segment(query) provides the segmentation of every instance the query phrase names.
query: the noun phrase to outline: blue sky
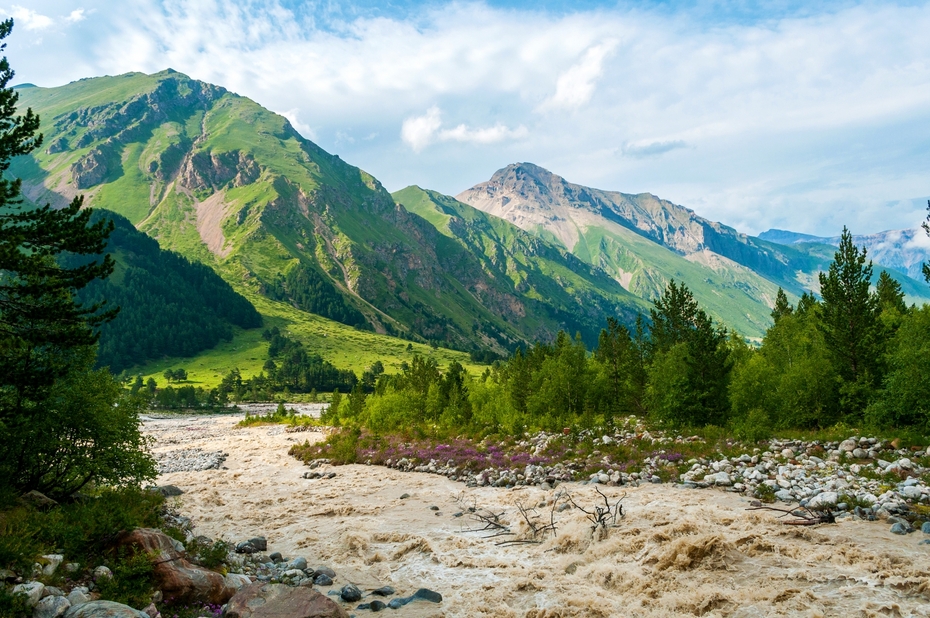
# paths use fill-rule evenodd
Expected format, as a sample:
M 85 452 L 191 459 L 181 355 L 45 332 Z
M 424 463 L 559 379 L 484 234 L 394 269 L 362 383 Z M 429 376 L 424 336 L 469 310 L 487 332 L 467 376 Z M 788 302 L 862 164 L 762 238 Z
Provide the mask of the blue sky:
M 0 0 L 0 12 L 18 20 L 7 53 L 20 81 L 51 87 L 89 76 L 171 68 L 226 87 L 287 116 L 298 130 L 331 152 L 375 175 L 392 191 L 413 183 L 455 195 L 513 161 L 531 161 L 580 184 L 632 193 L 651 192 L 752 234 L 774 227 L 835 236 L 845 223 L 855 234 L 917 226 L 923 218 L 930 184 L 930 10 L 928 2 L 703 2 L 490 1 L 484 2 L 297 2 L 289 0 L 19 0 Z

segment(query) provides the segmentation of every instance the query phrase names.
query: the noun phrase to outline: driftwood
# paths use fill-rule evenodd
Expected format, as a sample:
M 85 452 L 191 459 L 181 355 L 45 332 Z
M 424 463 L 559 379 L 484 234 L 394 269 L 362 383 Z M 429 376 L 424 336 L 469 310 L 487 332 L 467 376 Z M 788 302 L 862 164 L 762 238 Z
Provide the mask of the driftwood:
M 625 494 L 621 495 L 619 499 L 612 505 L 607 496 L 597 487 L 595 487 L 596 492 L 604 499 L 605 505 L 602 507 L 595 504 L 590 511 L 578 505 L 570 494 L 566 493 L 568 499 L 574 507 L 582 511 L 586 516 L 588 520 L 592 522 L 592 530 L 605 529 L 617 526 L 617 520 L 624 516 L 622 501 L 625 497 Z
M 823 509 L 814 509 L 799 506 L 789 509 L 785 509 L 760 505 L 748 508 L 747 510 L 767 510 L 782 513 L 779 517 L 785 517 L 790 515 L 796 518 L 784 521 L 785 525 L 808 526 L 823 524 L 835 523 L 835 513 L 831 510 L 827 508 Z
M 514 539 L 495 543 L 499 546 L 518 544 L 538 544 L 542 542 L 541 538 L 550 532 L 555 536 L 556 534 L 556 527 L 554 518 L 556 503 L 554 502 L 550 511 L 549 519 L 549 523 L 544 525 L 540 517 L 535 508 L 528 509 L 521 504 L 517 505 L 519 511 L 524 520 L 527 524 L 531 532 L 531 538 L 521 539 Z

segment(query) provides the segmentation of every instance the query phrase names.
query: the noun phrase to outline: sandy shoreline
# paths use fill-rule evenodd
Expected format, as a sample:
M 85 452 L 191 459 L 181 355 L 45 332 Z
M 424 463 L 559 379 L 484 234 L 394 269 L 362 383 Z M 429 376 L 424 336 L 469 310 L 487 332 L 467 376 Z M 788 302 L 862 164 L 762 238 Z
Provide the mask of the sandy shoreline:
M 466 530 L 482 526 L 466 516 L 452 516 L 470 506 L 506 513 L 502 518 L 519 529 L 518 503 L 528 507 L 549 503 L 566 488 L 582 506 L 595 504 L 595 488 L 571 483 L 546 491 L 534 487 L 470 488 L 441 476 L 360 465 L 327 467 L 338 475 L 331 479 L 304 479 L 305 465 L 286 454 L 292 444 L 321 438 L 321 433 L 285 433 L 281 426 L 234 427 L 240 416 L 195 416 L 145 420 L 145 431 L 156 439 L 155 453 L 191 448 L 228 453 L 222 469 L 162 474 L 158 483 L 176 485 L 186 492 L 180 499 L 182 513 L 193 518 L 197 533 L 239 541 L 260 534 L 268 538 L 269 549 L 336 569 L 338 585 L 351 581 L 363 588 L 391 585 L 404 595 L 424 586 L 443 594 L 442 605 L 412 604 L 395 613 L 406 616 L 555 618 L 565 616 L 930 616 L 930 545 L 920 545 L 921 533 L 897 537 L 884 522 L 849 521 L 809 529 L 786 526 L 773 513 L 746 511 L 748 499 L 732 493 L 650 484 L 635 488 L 602 488 L 610 497 L 624 496 L 625 519 L 603 541 L 592 542 L 590 524 L 579 510 L 556 513 L 557 536 L 537 545 L 498 546 L 484 534 Z M 537 509 L 548 522 L 550 506 Z

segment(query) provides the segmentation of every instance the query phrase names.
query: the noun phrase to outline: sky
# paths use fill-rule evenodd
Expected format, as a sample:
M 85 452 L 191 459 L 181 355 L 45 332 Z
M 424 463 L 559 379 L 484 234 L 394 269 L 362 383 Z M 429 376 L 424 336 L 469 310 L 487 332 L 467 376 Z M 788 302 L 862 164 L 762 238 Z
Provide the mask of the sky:
M 855 235 L 917 226 L 925 218 L 930 183 L 930 2 L 775 1 L 683 2 L 518 1 L 454 2 L 435 1 L 151 0 L 0 0 L 0 16 L 12 16 L 16 24 L 5 51 L 17 75 L 13 82 L 52 87 L 85 77 L 174 69 L 248 97 L 288 118 L 305 137 L 376 176 L 391 192 L 412 184 L 454 195 L 484 180 L 509 163 L 531 161 L 575 183 L 628 193 L 652 193 L 753 235 L 773 227 L 833 237 L 846 225 Z

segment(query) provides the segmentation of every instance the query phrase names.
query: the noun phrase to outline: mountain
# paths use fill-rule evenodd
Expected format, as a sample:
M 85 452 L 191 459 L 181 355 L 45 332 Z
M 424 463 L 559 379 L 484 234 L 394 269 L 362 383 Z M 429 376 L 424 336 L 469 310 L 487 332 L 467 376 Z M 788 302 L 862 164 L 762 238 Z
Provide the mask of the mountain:
M 89 205 L 118 212 L 165 247 L 210 266 L 238 290 L 285 302 L 296 308 L 363 329 L 465 349 L 484 348 L 502 351 L 521 342 L 550 338 L 560 329 L 580 329 L 590 341 L 609 314 L 629 318 L 643 306 L 640 300 L 593 269 L 567 254 L 543 267 L 513 258 L 504 270 L 489 267 L 490 254 L 507 255 L 514 247 L 496 248 L 497 238 L 463 243 L 397 203 L 375 178 L 301 137 L 284 118 L 224 89 L 169 70 L 152 75 L 137 73 L 81 80 L 58 88 L 19 88 L 21 106 L 30 106 L 43 118 L 44 150 L 16 160 L 11 172 L 24 180 L 24 192 L 32 202 L 66 203 L 74 194 L 83 193 Z
M 608 316 L 620 317 L 629 322 L 635 319 L 635 312 L 645 311 L 649 305 L 632 295 L 605 272 L 586 263 L 562 248 L 533 235 L 502 219 L 490 215 L 440 193 L 414 186 L 392 193 L 393 198 L 407 210 L 427 220 L 444 235 L 453 240 L 471 256 L 475 256 L 485 274 L 491 279 L 522 297 L 527 304 L 541 304 L 540 310 L 547 312 L 567 326 L 570 333 L 579 332 L 587 335 L 589 345 L 593 345 Z M 621 316 L 617 316 L 617 306 L 623 307 Z
M 483 211 L 509 221 L 572 252 L 577 257 L 604 270 L 628 290 L 648 300 L 657 297 L 670 279 L 682 280 L 693 291 L 698 301 L 713 315 L 746 336 L 761 336 L 771 323 L 770 312 L 778 286 L 795 298 L 807 290 L 817 290 L 817 273 L 828 267 L 834 253 L 805 246 L 790 246 L 742 234 L 725 225 L 702 218 L 689 209 L 647 193 L 634 195 L 591 188 L 572 183 L 532 163 L 517 163 L 497 171 L 490 179 L 461 193 L 455 198 Z M 930 292 L 899 273 L 896 277 L 913 300 L 927 299 Z
M 193 263 L 173 252 L 161 249 L 155 240 L 136 230 L 128 220 L 114 213 L 101 210 L 93 212 L 92 221 L 105 217 L 114 222 L 114 229 L 108 241 L 106 252 L 113 256 L 115 263 L 114 272 L 109 278 L 92 282 L 77 295 L 85 305 L 106 299 L 109 306 L 119 306 L 120 311 L 114 320 L 101 326 L 97 365 L 107 366 L 115 373 L 140 364 L 165 357 L 189 357 L 231 339 L 235 328 L 252 329 L 262 325 L 261 317 L 249 301 L 237 293 L 210 268 L 198 263 Z
M 856 245 L 867 249 L 868 256 L 876 263 L 904 274 L 918 281 L 923 281 L 922 264 L 930 260 L 930 239 L 922 228 L 900 230 L 893 230 L 867 235 L 854 235 L 853 240 Z M 762 239 L 787 245 L 816 244 L 838 246 L 840 242 L 840 236 L 828 237 L 820 237 L 788 231 L 772 229 L 758 235 Z

